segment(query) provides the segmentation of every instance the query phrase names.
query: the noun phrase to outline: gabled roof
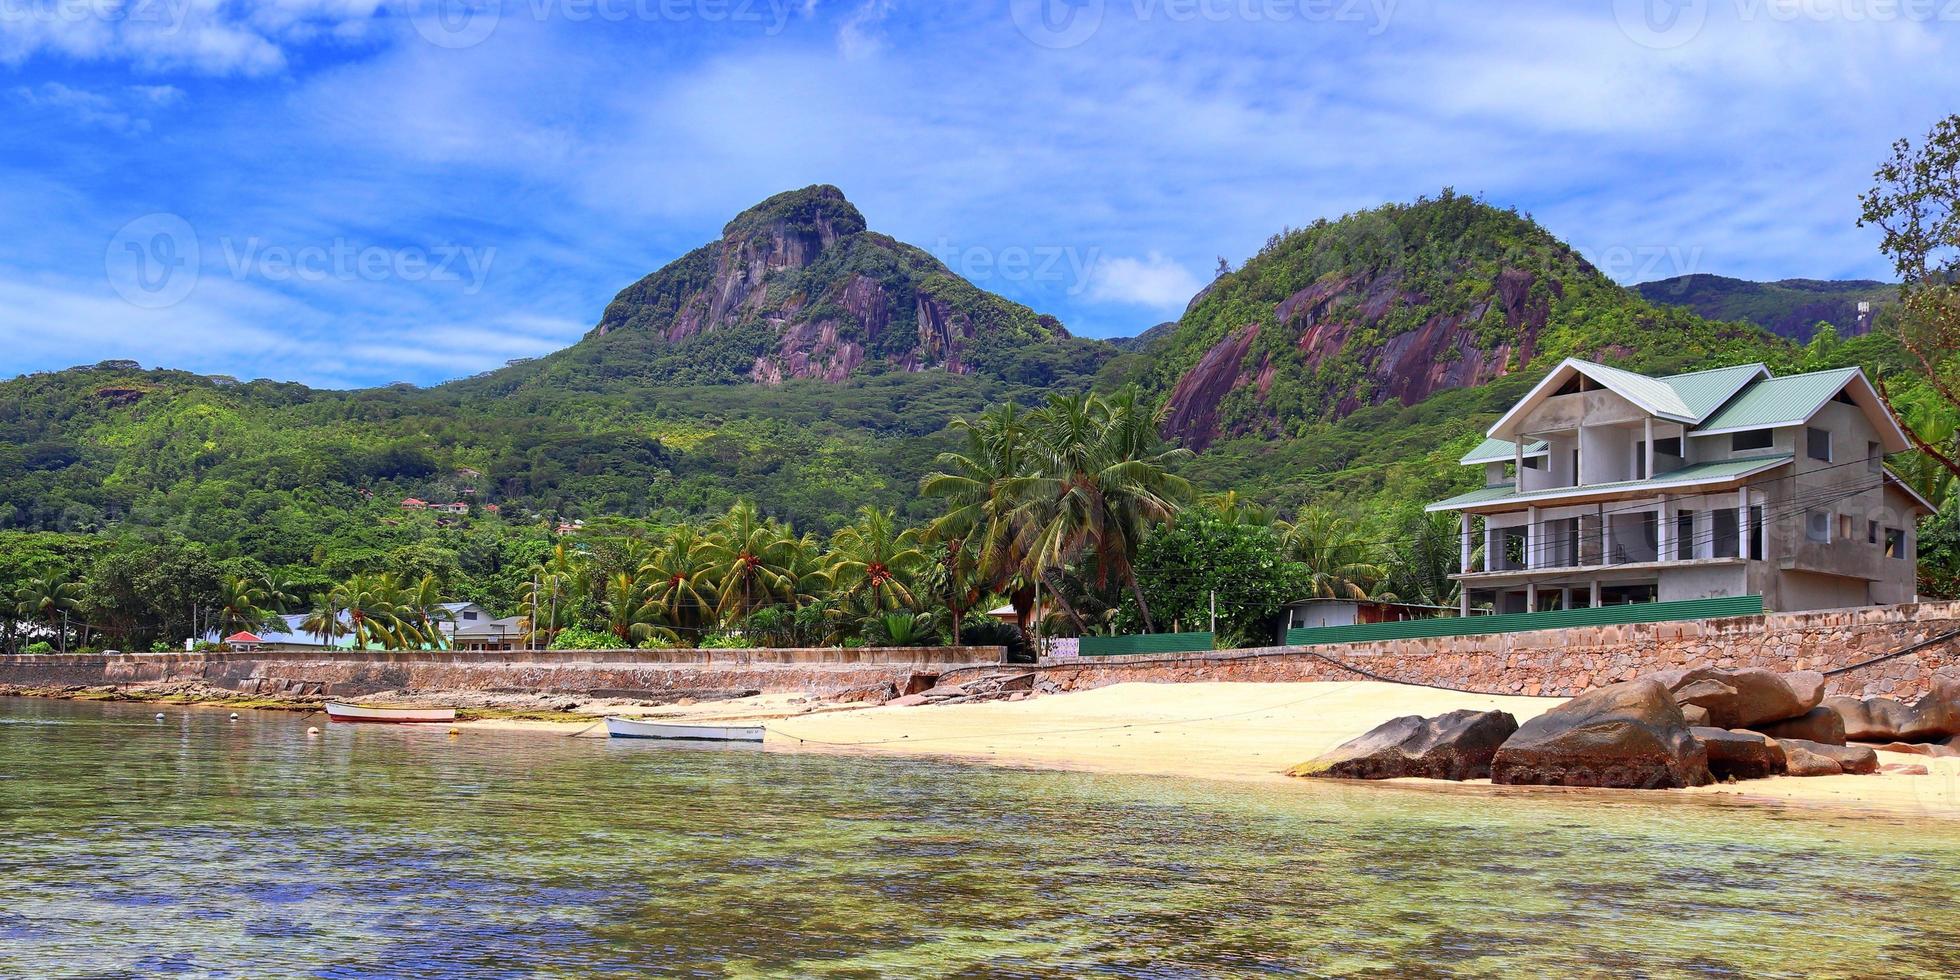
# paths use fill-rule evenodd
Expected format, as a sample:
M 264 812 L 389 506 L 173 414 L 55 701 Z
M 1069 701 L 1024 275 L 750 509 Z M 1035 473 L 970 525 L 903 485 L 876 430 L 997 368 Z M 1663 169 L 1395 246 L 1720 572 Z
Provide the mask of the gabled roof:
M 1463 457 L 1459 462 L 1463 465 L 1477 465 L 1494 462 L 1513 462 L 1516 457 L 1516 444 L 1510 441 L 1491 438 L 1486 438 L 1484 442 Z M 1536 441 L 1525 446 L 1524 453 L 1525 457 L 1535 457 L 1549 455 L 1549 444 L 1543 441 Z
M 1884 450 L 1889 453 L 1911 449 L 1909 440 L 1859 367 L 1761 380 L 1750 386 L 1708 418 L 1692 435 L 1701 436 L 1802 425 L 1814 418 L 1837 394 L 1848 390 L 1857 406 L 1865 412 L 1885 441 Z
M 262 642 L 260 638 L 252 633 L 247 631 L 242 631 L 224 639 L 226 644 L 257 644 Z
M 1767 367 L 1760 363 L 1720 368 L 1671 376 L 1661 380 L 1673 389 L 1696 417 L 1704 420 L 1746 386 L 1755 380 L 1773 377 Z
M 1567 358 L 1501 417 L 1486 433 L 1492 438 L 1499 439 L 1511 434 L 1511 425 L 1576 375 L 1583 375 L 1653 415 L 1672 421 L 1691 424 L 1700 420 L 1682 396 L 1666 381 L 1576 358 Z
M 1756 475 L 1789 463 L 1795 458 L 1791 453 L 1695 464 L 1651 479 L 1548 489 L 1518 493 L 1513 483 L 1483 488 L 1427 506 L 1427 512 L 1466 510 L 1479 507 L 1525 503 L 1550 505 L 1576 502 L 1585 498 L 1677 490 L 1687 490 L 1729 483 Z

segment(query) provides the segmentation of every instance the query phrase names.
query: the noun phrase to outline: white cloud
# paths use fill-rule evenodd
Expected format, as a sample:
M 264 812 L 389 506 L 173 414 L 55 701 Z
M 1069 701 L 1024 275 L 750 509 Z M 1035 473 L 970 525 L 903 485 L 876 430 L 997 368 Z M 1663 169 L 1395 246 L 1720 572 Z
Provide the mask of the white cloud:
M 132 86 L 109 92 L 86 91 L 51 81 L 34 87 L 20 86 L 12 90 L 16 100 L 30 107 L 57 111 L 84 125 L 97 126 L 124 135 L 137 135 L 150 131 L 151 121 L 141 113 L 175 104 L 183 98 L 182 91 L 171 86 Z
M 1197 278 L 1186 268 L 1155 250 L 1142 259 L 1129 257 L 1105 258 L 1094 268 L 1089 294 L 1091 299 L 1100 302 L 1113 302 L 1165 310 L 1181 310 L 1202 287 Z

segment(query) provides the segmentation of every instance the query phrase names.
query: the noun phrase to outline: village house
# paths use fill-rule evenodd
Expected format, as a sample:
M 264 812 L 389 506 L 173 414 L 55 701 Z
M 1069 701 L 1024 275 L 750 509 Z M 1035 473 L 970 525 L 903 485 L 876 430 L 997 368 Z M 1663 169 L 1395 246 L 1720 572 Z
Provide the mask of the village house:
M 1572 358 L 1557 367 L 1490 428 L 1487 439 L 1460 462 L 1485 469 L 1485 487 L 1429 506 L 1429 511 L 1460 513 L 1462 611 L 1535 612 L 1629 603 L 1760 595 L 1769 610 L 1782 612 L 1910 602 L 1916 592 L 1916 524 L 1932 506 L 1884 467 L 1885 456 L 1910 449 L 1907 438 L 1862 371 L 1856 368 L 1781 377 L 1756 364 L 1656 378 Z

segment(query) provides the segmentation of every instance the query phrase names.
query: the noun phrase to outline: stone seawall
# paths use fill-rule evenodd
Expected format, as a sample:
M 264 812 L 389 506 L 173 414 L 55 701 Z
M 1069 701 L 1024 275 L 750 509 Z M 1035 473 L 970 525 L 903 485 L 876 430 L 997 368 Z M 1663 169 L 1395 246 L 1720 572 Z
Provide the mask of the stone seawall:
M 1177 655 L 1131 656 L 1044 662 L 1043 674 L 1067 691 L 1127 682 L 1260 682 L 1363 680 L 1369 674 L 1406 683 L 1503 694 L 1564 697 L 1659 670 L 1695 665 L 1829 671 L 1849 667 L 1960 629 L 1960 603 L 1944 602 L 1807 613 L 1776 614 L 1703 621 L 1598 627 L 1485 636 L 1439 638 Z M 1925 693 L 1935 670 L 1960 663 L 1960 640 L 1832 676 L 1829 693 L 1911 699 Z
M 34 688 L 161 683 L 200 683 L 246 694 L 360 696 L 395 690 L 563 693 L 596 696 L 648 696 L 683 692 L 730 691 L 794 692 L 829 696 L 894 687 L 900 694 L 939 674 L 1000 663 L 1005 651 L 997 647 L 738 651 L 468 652 L 385 653 L 373 652 L 186 653 L 0 657 L 0 684 Z

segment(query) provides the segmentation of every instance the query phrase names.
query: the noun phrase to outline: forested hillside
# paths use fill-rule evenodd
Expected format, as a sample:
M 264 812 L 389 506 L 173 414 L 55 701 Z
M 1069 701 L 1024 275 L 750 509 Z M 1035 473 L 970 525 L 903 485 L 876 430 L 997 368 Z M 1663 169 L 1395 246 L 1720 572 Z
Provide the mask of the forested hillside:
M 1794 279 L 1763 283 L 1705 274 L 1697 274 L 1639 284 L 1633 288 L 1655 305 L 1681 305 L 1701 316 L 1712 319 L 1750 322 L 1778 335 L 1801 343 L 1809 341 L 1820 324 L 1829 324 L 1840 336 L 1851 337 L 1870 332 L 1884 308 L 1899 301 L 1899 286 L 1870 280 L 1834 281 Z
M 1199 493 L 1230 491 L 1221 513 L 1287 518 L 1311 508 L 1311 525 L 1392 550 L 1397 588 L 1441 599 L 1450 531 L 1419 508 L 1477 477 L 1454 462 L 1552 362 L 1576 354 L 1655 372 L 1764 360 L 1778 371 L 1898 363 L 1886 334 L 1800 347 L 1749 324 L 1712 322 L 1678 307 L 1658 308 L 1606 278 L 1528 217 L 1449 193 L 1287 231 L 1198 296 L 1185 316 L 1124 345 L 1070 338 L 1060 325 L 959 281 L 918 251 L 871 233 L 834 189 L 816 188 L 775 198 L 731 223 L 723 239 L 623 291 L 587 339 L 554 355 L 432 389 L 319 390 L 269 380 L 244 383 L 116 362 L 0 382 L 0 567 L 15 580 L 52 570 L 108 576 L 90 588 L 138 593 L 139 578 L 158 596 L 210 588 L 221 572 L 272 576 L 309 595 L 363 572 L 440 577 L 448 591 L 507 612 L 540 557 L 565 540 L 581 549 L 728 512 L 742 500 L 799 534 L 845 529 L 867 505 L 914 526 L 943 515 L 945 503 L 919 494 L 937 455 L 965 444 L 954 422 L 1007 402 L 1036 407 L 1051 395 L 1133 388 L 1141 404 L 1161 412 L 1160 434 L 1198 454 L 1164 457 Z M 1116 596 L 1078 594 L 1085 605 L 1116 616 Z M 402 509 L 406 498 L 456 506 L 457 514 Z M 153 617 L 189 615 L 173 600 L 154 600 Z

